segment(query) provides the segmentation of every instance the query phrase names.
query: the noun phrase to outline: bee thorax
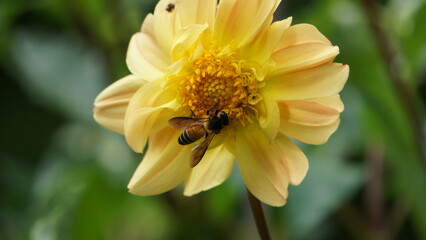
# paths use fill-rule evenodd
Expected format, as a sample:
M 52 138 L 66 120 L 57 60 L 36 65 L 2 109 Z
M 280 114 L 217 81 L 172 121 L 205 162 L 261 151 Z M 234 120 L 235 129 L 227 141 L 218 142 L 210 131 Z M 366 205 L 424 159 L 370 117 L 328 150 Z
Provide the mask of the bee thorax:
M 208 123 L 207 129 L 214 132 L 218 133 L 223 127 L 221 120 L 217 117 L 211 117 Z

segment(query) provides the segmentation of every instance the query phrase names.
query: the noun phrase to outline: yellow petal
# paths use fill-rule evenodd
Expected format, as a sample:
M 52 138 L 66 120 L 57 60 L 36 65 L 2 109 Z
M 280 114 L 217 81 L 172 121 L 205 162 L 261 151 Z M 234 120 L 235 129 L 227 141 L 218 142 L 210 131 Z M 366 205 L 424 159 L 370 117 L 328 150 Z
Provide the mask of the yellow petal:
M 122 78 L 116 81 L 103 90 L 96 98 L 95 100 L 95 104 L 99 104 L 104 102 L 108 100 L 117 100 L 125 98 L 131 98 L 136 91 L 146 83 L 144 80 L 136 76 L 132 75 L 128 75 L 128 76 Z
M 204 25 L 206 22 L 208 26 L 213 26 L 217 7 L 217 0 L 193 0 L 189 1 L 175 1 L 175 9 L 178 13 L 181 26 L 183 27 L 194 24 L 199 24 Z
M 141 32 L 142 32 L 149 35 L 151 37 L 155 39 L 154 24 L 154 18 L 153 14 L 149 13 L 145 18 L 141 26 Z
M 261 64 L 266 62 L 270 58 L 272 53 L 275 49 L 283 34 L 286 29 L 290 26 L 292 20 L 291 16 L 285 20 L 274 22 L 269 26 L 267 27 L 267 31 L 263 34 L 258 39 L 255 43 L 248 45 L 241 50 L 241 53 L 244 59 L 247 59 L 255 61 Z
M 291 140 L 284 136 L 279 136 L 275 141 L 281 154 L 281 158 L 285 163 L 291 185 L 296 185 L 300 184 L 306 175 L 308 170 L 309 164 L 308 160 L 305 155 L 296 144 L 294 144 Z
M 265 32 L 256 42 L 245 47 L 241 51 L 243 58 L 255 61 L 261 64 L 266 62 L 270 57 L 272 53 L 275 49 L 277 44 L 280 40 L 282 36 L 286 29 L 290 26 L 292 19 L 291 17 L 284 20 L 275 22 L 270 25 Z
M 175 116 L 175 113 L 178 106 L 174 99 L 176 93 L 170 90 L 166 91 L 160 87 L 161 81 L 154 81 L 146 84 L 135 93 L 131 100 L 126 113 L 124 125 L 124 131 L 127 143 L 136 152 L 142 152 L 145 146 L 148 136 L 154 132 L 166 126 L 169 119 Z
M 175 35 L 181 27 L 177 12 L 179 11 L 179 6 L 176 6 L 173 11 L 166 11 L 167 7 L 171 2 L 172 4 L 176 1 L 160 0 L 156 6 L 154 12 L 154 30 L 156 39 L 159 45 L 167 55 L 169 55 L 173 42 Z
M 245 45 L 255 38 L 265 25 L 265 21 L 270 21 L 270 18 L 280 2 L 279 0 L 272 0 L 268 1 L 262 0 L 224 0 L 219 3 L 214 29 L 214 36 L 220 46 L 230 45 L 238 48 Z
M 129 75 L 115 82 L 102 91 L 96 98 L 94 104 L 94 118 L 99 124 L 108 129 L 122 134 L 125 133 L 123 129 L 125 113 L 130 100 L 136 91 L 147 82 L 133 75 Z
M 171 57 L 173 61 L 176 61 L 184 57 L 187 50 L 187 49 L 195 44 L 197 40 L 199 40 L 201 34 L 208 28 L 207 24 L 202 25 L 198 25 L 194 24 L 195 25 L 190 25 L 183 28 L 178 32 L 175 38 L 172 48 L 171 53 Z
M 237 155 L 236 150 L 235 144 L 236 140 L 236 132 L 235 127 L 229 126 L 227 126 L 220 134 L 221 136 L 222 134 L 224 138 L 223 143 L 224 144 L 226 149 L 235 156 Z
M 262 90 L 261 94 L 263 99 L 257 106 L 259 118 L 258 117 L 260 127 L 271 143 L 277 135 L 280 123 L 280 111 L 277 104 L 275 100 L 269 96 L 268 92 Z
M 315 26 L 308 24 L 297 24 L 285 29 L 284 35 L 283 33 L 279 42 L 276 46 L 275 51 L 278 51 L 290 47 L 303 44 L 312 43 L 320 43 L 326 45 L 331 46 L 331 42 L 321 33 L 318 30 Z
M 238 166 L 240 170 L 243 179 L 247 187 L 254 196 L 263 202 L 273 206 L 281 206 L 285 204 L 288 194 L 287 189 L 289 181 L 285 164 L 282 160 L 280 151 L 275 143 L 270 143 L 260 128 L 254 127 L 249 131 L 244 128 L 237 128 L 236 146 Z
M 329 64 L 325 64 L 317 67 L 296 72 L 289 73 L 273 77 L 267 81 L 265 89 L 274 99 L 281 100 L 291 100 L 331 96 L 340 92 L 347 80 L 349 72 L 349 66 L 336 63 L 331 63 Z
M 291 46 L 287 48 L 282 49 L 273 53 L 271 57 L 274 61 L 276 65 L 271 74 L 273 76 L 287 73 L 311 68 L 319 66 L 332 61 L 338 54 L 339 50 L 337 46 L 331 46 L 320 43 L 315 42 L 311 43 L 302 44 Z
M 189 1 L 177 0 L 161 0 L 157 5 L 154 12 L 154 29 L 155 35 L 162 49 L 169 55 L 173 44 L 173 40 L 178 32 L 183 28 L 189 25 L 198 24 L 203 25 L 207 23 L 208 26 L 213 26 L 216 12 L 217 0 L 193 0 Z M 169 4 L 174 4 L 174 8 L 171 12 L 166 10 Z
M 127 50 L 126 62 L 129 69 L 133 74 L 146 80 L 151 81 L 162 78 L 167 67 L 170 63 L 170 59 L 158 45 L 156 40 L 149 35 L 141 32 L 133 35 L 130 41 L 128 51 Z
M 193 168 L 190 175 L 186 182 L 184 193 L 187 197 L 209 189 L 221 184 L 225 180 L 228 178 L 232 171 L 234 163 L 235 156 L 229 152 L 223 144 L 215 148 L 208 150 L 203 158 L 197 166 Z
M 190 157 L 190 148 L 179 145 L 177 139 L 180 133 L 168 127 L 167 127 L 150 137 L 149 144 L 149 148 L 142 161 L 128 184 L 129 191 L 134 194 L 141 195 L 153 195 L 165 192 L 175 187 L 183 181 L 188 175 L 190 171 L 189 163 Z

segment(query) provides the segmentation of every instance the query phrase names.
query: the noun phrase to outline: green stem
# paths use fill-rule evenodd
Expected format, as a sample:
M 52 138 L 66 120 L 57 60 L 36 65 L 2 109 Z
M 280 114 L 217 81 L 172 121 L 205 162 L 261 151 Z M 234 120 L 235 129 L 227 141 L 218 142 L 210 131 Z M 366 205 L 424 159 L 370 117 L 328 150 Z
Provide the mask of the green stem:
M 268 229 L 263 211 L 260 201 L 254 196 L 253 196 L 249 190 L 247 190 L 248 195 L 251 207 L 258 231 L 260 236 L 262 240 L 269 240 L 271 239 L 269 235 Z
M 383 26 L 380 16 L 380 12 L 375 0 L 361 0 L 362 5 L 368 21 L 371 30 L 375 39 L 378 49 L 391 83 L 397 95 L 398 99 L 407 118 L 410 123 L 411 130 L 414 138 L 416 149 L 422 161 L 422 165 L 426 168 L 426 152 L 425 148 L 426 144 L 426 139 L 424 135 L 423 121 L 422 114 L 416 102 L 417 97 L 415 92 L 406 82 L 403 78 L 401 72 L 397 57 L 398 53 L 387 34 Z

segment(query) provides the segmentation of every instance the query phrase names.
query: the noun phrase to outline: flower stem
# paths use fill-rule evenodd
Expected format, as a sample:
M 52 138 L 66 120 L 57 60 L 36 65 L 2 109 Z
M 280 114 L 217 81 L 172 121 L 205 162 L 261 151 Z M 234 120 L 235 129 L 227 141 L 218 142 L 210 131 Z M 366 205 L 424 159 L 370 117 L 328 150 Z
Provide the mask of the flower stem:
M 262 240 L 270 240 L 268 229 L 263 211 L 260 201 L 254 196 L 253 196 L 249 190 L 247 190 L 248 195 L 251 207 L 255 220 L 258 231 L 260 236 Z
M 417 97 L 416 94 L 403 78 L 401 72 L 397 57 L 398 57 L 398 53 L 387 33 L 383 26 L 380 16 L 380 12 L 376 2 L 373 0 L 361 0 L 362 5 L 377 45 L 386 70 L 389 76 L 390 81 L 394 88 L 398 98 L 408 119 L 414 139 L 416 145 L 416 149 L 422 161 L 422 165 L 426 168 L 426 151 L 425 149 L 426 143 L 422 121 L 422 115 L 416 102 Z

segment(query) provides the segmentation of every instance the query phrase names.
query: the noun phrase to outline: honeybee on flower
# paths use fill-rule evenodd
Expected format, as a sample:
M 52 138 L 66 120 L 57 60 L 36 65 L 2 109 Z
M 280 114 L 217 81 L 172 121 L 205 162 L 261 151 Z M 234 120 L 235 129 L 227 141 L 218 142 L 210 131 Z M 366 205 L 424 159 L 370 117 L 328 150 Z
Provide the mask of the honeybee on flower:
M 100 93 L 95 101 L 94 116 L 97 122 L 106 128 L 124 135 L 129 146 L 136 152 L 142 153 L 148 142 L 149 147 L 128 186 L 130 192 L 139 195 L 151 195 L 163 193 L 184 182 L 184 195 L 190 196 L 219 185 L 229 176 L 236 161 L 242 177 L 249 191 L 260 200 L 272 206 L 280 206 L 286 203 L 288 184 L 297 185 L 303 180 L 308 168 L 307 158 L 291 139 L 310 144 L 324 144 L 339 125 L 339 117 L 344 108 L 339 95 L 348 77 L 349 66 L 333 62 L 340 50 L 335 46 L 311 24 L 300 24 L 291 26 L 291 18 L 272 23 L 273 14 L 279 4 L 280 0 L 220 0 L 160 0 L 153 14 L 149 14 L 144 20 L 140 31 L 131 37 L 126 60 L 131 74 L 117 81 Z M 212 129 L 204 127 L 206 137 L 187 145 L 181 145 L 178 140 L 183 131 L 169 125 L 169 120 L 179 118 L 208 119 L 212 116 L 218 118 L 222 112 L 226 114 L 227 121 L 211 139 L 199 162 L 191 164 L 194 159 L 194 148 L 211 135 Z

